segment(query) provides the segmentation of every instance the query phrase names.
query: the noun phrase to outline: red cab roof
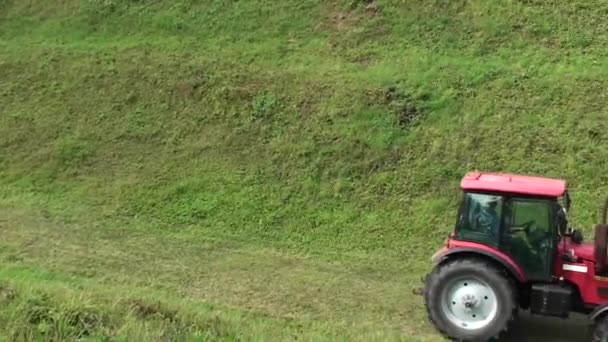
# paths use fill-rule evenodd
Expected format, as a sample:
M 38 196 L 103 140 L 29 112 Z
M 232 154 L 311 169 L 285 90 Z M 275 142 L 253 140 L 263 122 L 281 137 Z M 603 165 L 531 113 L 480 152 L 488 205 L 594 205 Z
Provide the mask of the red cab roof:
M 464 190 L 470 190 L 514 193 L 543 196 L 558 197 L 564 195 L 566 188 L 566 181 L 557 179 L 511 174 L 496 173 L 468 172 L 461 181 L 461 188 Z

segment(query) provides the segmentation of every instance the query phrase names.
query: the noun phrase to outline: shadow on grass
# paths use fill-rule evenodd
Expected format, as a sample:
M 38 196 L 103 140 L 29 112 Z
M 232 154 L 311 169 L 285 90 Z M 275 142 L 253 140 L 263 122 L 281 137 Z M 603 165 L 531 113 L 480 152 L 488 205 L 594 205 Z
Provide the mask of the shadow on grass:
M 548 317 L 533 316 L 527 313 L 522 313 L 518 321 L 514 323 L 512 328 L 504 336 L 500 341 L 519 342 L 545 341 L 560 342 L 564 342 L 591 341 L 591 331 L 589 323 L 586 316 L 582 315 L 571 315 L 569 319 L 552 318 Z

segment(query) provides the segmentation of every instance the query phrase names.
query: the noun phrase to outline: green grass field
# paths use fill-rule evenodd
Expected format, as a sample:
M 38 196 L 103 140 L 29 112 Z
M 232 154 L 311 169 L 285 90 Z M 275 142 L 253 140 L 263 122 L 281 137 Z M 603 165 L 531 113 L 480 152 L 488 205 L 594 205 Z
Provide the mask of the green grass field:
M 574 222 L 588 233 L 599 216 L 599 203 L 608 193 L 608 123 L 605 112 L 608 106 L 608 4 L 598 1 L 496 1 L 384 0 L 304 1 L 117 0 L 0 0 L 0 340 L 290 340 L 439 341 L 439 337 L 427 323 L 421 298 L 411 293 L 430 266 L 429 258 L 450 231 L 455 218 L 460 177 L 468 170 L 508 171 L 568 178 L 572 190 Z M 568 338 L 568 334 L 533 321 L 543 338 Z M 520 342 L 531 329 L 527 325 L 510 337 Z

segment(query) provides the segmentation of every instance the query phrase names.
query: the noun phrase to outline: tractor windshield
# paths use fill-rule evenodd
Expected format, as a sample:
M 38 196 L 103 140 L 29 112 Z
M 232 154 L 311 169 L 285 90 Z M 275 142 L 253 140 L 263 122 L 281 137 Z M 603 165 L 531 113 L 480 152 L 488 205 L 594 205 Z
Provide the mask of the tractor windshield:
M 512 257 L 524 270 L 531 279 L 546 279 L 550 275 L 551 265 L 555 244 L 556 224 L 562 232 L 567 225 L 566 212 L 560 203 L 555 199 L 526 196 L 465 192 L 461 205 L 454 239 L 469 241 L 485 244 L 499 249 Z
M 544 279 L 549 277 L 554 247 L 555 224 L 560 224 L 554 221 L 556 213 L 562 212 L 564 219 L 565 214 L 556 201 L 551 199 L 520 197 L 512 197 L 507 201 L 504 219 L 505 228 L 501 248 L 521 265 L 529 278 Z
M 475 193 L 466 193 L 464 197 L 459 215 L 457 236 L 460 239 L 480 242 L 492 245 L 497 245 L 499 241 L 500 218 L 502 217 L 503 197 L 489 194 Z

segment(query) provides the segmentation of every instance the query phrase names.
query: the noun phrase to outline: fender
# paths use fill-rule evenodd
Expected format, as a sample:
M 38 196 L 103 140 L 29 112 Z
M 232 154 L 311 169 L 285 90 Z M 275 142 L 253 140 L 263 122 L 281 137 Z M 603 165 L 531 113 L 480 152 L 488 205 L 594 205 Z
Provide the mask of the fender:
M 435 254 L 433 258 L 435 263 L 440 263 L 453 256 L 460 254 L 471 254 L 471 253 L 485 256 L 495 261 L 507 269 L 512 274 L 516 277 L 518 281 L 522 283 L 527 281 L 527 278 L 522 268 L 507 255 L 491 247 L 482 244 L 471 242 L 452 240 L 448 242 L 448 246 L 441 249 Z
M 608 304 L 601 304 L 603 305 L 599 305 L 590 313 L 589 317 L 591 321 L 595 321 L 603 315 L 603 314 L 608 313 Z

